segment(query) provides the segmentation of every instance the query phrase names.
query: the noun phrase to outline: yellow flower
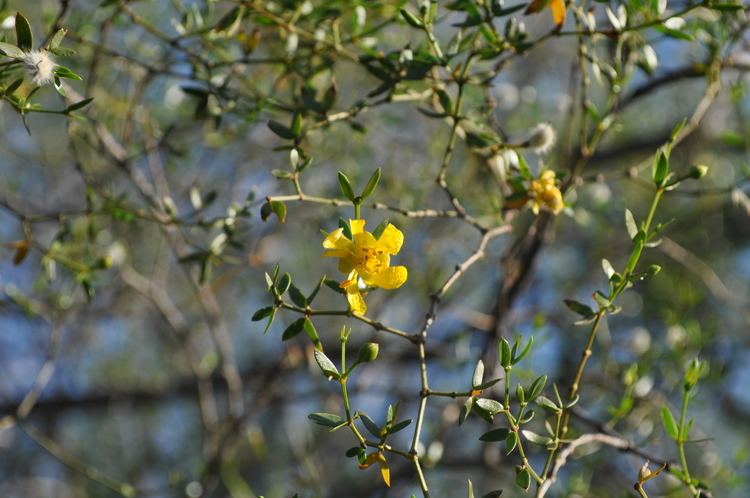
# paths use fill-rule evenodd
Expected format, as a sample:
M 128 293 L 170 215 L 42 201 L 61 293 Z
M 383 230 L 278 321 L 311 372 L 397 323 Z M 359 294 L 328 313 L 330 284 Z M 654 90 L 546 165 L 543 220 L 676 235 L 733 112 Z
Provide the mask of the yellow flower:
M 407 279 L 408 273 L 405 266 L 390 266 L 390 256 L 398 253 L 403 243 L 404 237 L 403 233 L 391 224 L 387 225 L 379 239 L 375 238 L 372 233 L 364 230 L 365 220 L 350 220 L 350 224 L 353 241 L 346 237 L 340 228 L 328 234 L 322 244 L 325 250 L 322 257 L 334 257 L 339 258 L 338 270 L 347 275 L 347 279 L 339 285 L 345 291 L 350 308 L 354 313 L 365 314 L 367 307 L 358 285 L 358 279 L 361 278 L 367 286 L 388 289 L 394 289 L 400 287 Z
M 540 208 L 544 207 L 557 215 L 563 209 L 564 205 L 561 192 L 555 184 L 555 173 L 551 170 L 544 170 L 537 179 L 532 180 L 528 192 L 531 202 L 531 208 L 534 214 L 539 214 Z

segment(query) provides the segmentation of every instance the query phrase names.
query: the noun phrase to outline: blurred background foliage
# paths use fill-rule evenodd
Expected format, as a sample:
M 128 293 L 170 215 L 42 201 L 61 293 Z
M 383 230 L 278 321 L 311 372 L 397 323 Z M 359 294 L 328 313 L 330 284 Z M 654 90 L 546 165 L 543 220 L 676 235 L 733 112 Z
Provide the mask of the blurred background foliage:
M 605 320 L 586 371 L 575 431 L 614 430 L 654 457 L 677 462 L 677 451 L 660 422 L 661 406 L 679 407 L 683 371 L 696 355 L 711 364 L 689 409 L 696 422 L 686 449 L 692 471 L 720 497 L 746 497 L 750 488 L 750 297 L 749 98 L 750 45 L 745 5 L 687 1 L 574 3 L 560 32 L 546 10 L 534 15 L 490 1 L 439 2 L 433 31 L 444 58 L 439 57 L 424 30 L 406 23 L 401 7 L 421 17 L 419 4 L 395 1 L 240 1 L 8 0 L 0 6 L 0 40 L 15 44 L 16 10 L 27 16 L 38 47 L 60 28 L 68 30 L 55 61 L 82 77 L 43 87 L 36 93 L 30 76 L 11 88 L 25 69 L 0 58 L 3 101 L 0 111 L 0 256 L 0 495 L 4 497 L 207 496 L 407 496 L 420 493 L 410 462 L 393 459 L 389 489 L 374 469 L 362 470 L 344 454 L 352 438 L 310 423 L 309 412 L 342 412 L 341 395 L 319 373 L 307 338 L 281 342 L 280 333 L 299 316 L 279 312 L 267 335 L 251 315 L 270 303 L 263 276 L 277 264 L 307 293 L 324 274 L 339 279 L 330 260 L 321 260 L 321 229 L 331 232 L 350 207 L 289 200 L 264 222 L 259 215 L 267 196 L 295 196 L 289 160 L 292 145 L 311 163 L 297 177 L 305 195 L 340 199 L 335 171 L 343 171 L 360 189 L 378 166 L 383 170 L 379 188 L 362 210 L 371 230 L 386 217 L 407 235 L 397 262 L 408 267 L 410 278 L 400 290 L 369 293 L 369 317 L 411 333 L 419 331 L 434 291 L 475 249 L 480 237 L 475 226 L 456 214 L 455 199 L 484 226 L 508 224 L 512 231 L 492 240 L 479 261 L 445 295 L 426 346 L 432 388 L 465 391 L 478 358 L 497 376 L 496 339 L 535 336 L 535 346 L 515 377 L 526 384 L 543 373 L 566 389 L 587 337 L 562 299 L 589 301 L 593 290 L 607 286 L 600 259 L 624 266 L 631 247 L 622 216 L 626 207 L 644 219 L 652 194 L 650 160 L 680 119 L 690 120 L 671 156 L 672 169 L 684 173 L 693 164 L 709 165 L 708 177 L 666 194 L 657 216 L 667 227 L 661 245 L 644 253 L 644 263 L 663 266 L 661 273 L 622 293 L 620 313 Z M 490 428 L 476 416 L 457 427 L 461 400 L 430 398 L 419 449 L 434 497 L 466 496 L 467 477 L 477 490 L 504 489 L 503 497 L 525 495 L 514 483 L 517 458 L 477 439 Z M 314 323 L 326 347 L 336 351 L 341 323 L 352 325 L 351 348 L 372 340 L 380 344 L 380 358 L 361 367 L 349 386 L 352 404 L 381 423 L 389 403 L 400 402 L 404 418 L 416 414 L 420 388 L 416 352 L 403 341 L 342 317 L 315 317 Z M 631 496 L 643 456 L 604 447 L 568 462 L 549 496 Z M 499 144 L 514 144 L 536 175 L 543 165 L 562 172 L 567 207 L 558 216 L 502 207 L 517 160 Z M 451 197 L 435 182 L 449 138 L 458 85 L 463 92 L 462 126 L 446 171 Z M 525 143 L 538 123 L 549 123 L 557 135 L 556 145 L 544 156 Z M 659 477 L 646 486 L 651 496 L 689 496 L 674 477 Z M 315 307 L 342 310 L 343 298 L 323 287 Z M 533 465 L 545 460 L 539 446 L 528 451 Z M 410 431 L 402 431 L 393 443 L 408 447 Z M 469 52 L 476 60 L 458 84 Z M 425 208 L 454 214 L 417 216 Z M 500 400 L 501 385 L 489 390 Z

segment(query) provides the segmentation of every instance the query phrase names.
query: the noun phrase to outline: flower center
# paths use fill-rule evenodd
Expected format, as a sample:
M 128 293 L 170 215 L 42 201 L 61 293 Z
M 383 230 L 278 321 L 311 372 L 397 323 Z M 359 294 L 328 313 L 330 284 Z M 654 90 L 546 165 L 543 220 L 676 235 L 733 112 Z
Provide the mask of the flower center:
M 358 270 L 367 272 L 368 273 L 379 273 L 385 266 L 378 256 L 383 253 L 382 251 L 372 248 L 356 246 L 353 252 L 352 257 Z

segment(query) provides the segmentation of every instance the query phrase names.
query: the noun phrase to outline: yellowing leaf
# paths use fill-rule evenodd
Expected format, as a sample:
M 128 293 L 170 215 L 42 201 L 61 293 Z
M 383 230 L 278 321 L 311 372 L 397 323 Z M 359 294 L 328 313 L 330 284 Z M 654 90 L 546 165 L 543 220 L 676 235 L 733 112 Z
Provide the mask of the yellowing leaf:
M 387 487 L 390 487 L 390 472 L 389 467 L 385 458 L 382 453 L 378 453 L 379 457 L 380 470 L 382 478 Z
M 550 0 L 550 7 L 554 23 L 558 26 L 560 26 L 564 23 L 566 15 L 566 9 L 565 0 Z

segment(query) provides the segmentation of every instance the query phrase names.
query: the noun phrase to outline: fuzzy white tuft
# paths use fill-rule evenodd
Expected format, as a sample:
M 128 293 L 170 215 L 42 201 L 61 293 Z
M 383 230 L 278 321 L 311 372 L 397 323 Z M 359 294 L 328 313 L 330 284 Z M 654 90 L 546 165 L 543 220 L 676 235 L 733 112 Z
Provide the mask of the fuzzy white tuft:
M 532 130 L 532 134 L 528 141 L 529 146 L 538 154 L 543 155 L 547 153 L 554 145 L 556 141 L 556 134 L 553 128 L 547 123 L 540 123 Z
M 23 60 L 34 83 L 38 86 L 42 86 L 53 81 L 54 77 L 54 71 L 56 65 L 48 51 L 44 50 L 32 50 L 26 53 Z

